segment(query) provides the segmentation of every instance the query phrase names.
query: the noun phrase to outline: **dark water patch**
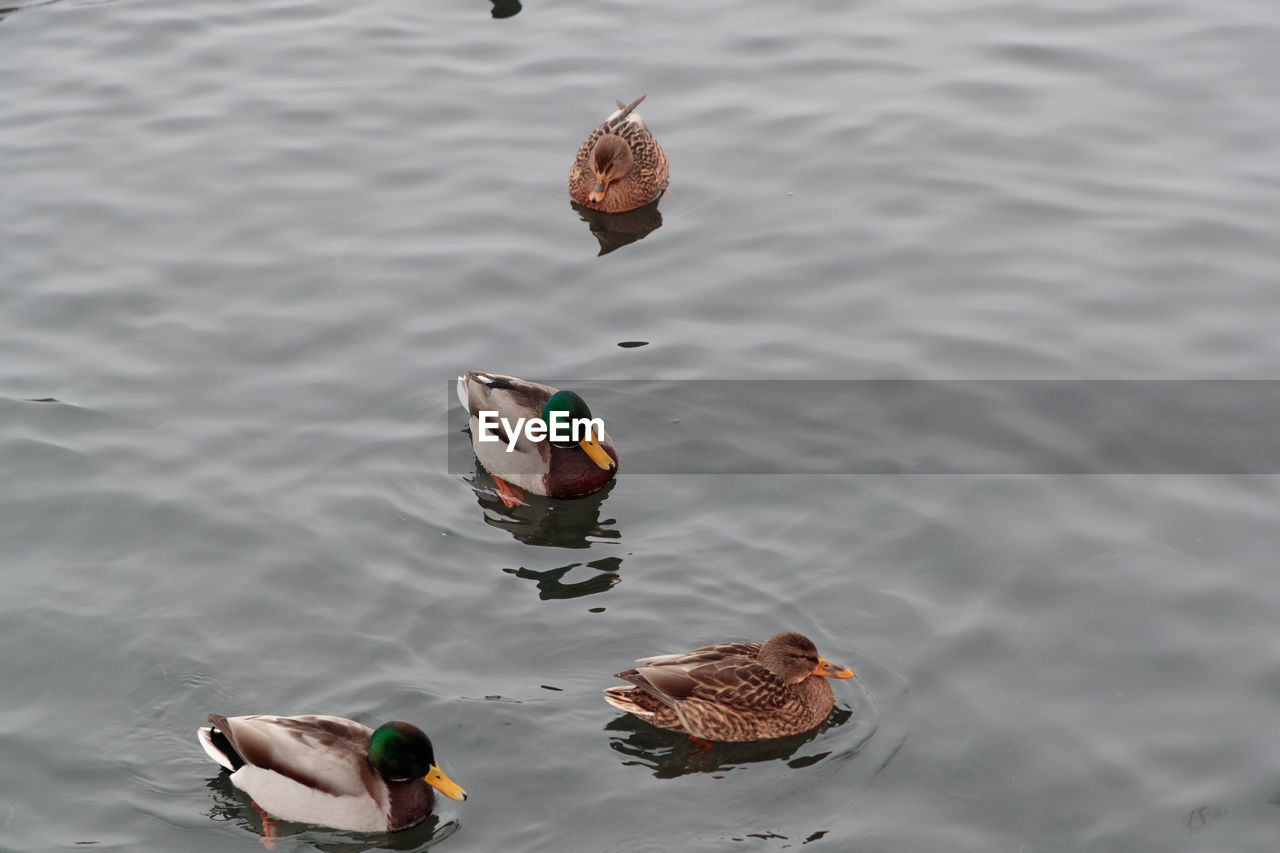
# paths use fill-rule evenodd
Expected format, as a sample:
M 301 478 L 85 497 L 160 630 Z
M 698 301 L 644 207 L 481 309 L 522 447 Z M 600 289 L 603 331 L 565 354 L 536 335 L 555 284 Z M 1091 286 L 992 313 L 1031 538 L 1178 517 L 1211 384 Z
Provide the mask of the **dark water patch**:
M 504 19 L 512 17 L 518 14 L 522 9 L 522 3 L 518 0 L 491 0 L 492 7 L 491 12 L 491 16 L 495 19 Z
M 621 558 L 607 558 L 587 563 L 574 563 L 551 570 L 535 571 L 521 567 L 517 569 L 506 568 L 502 571 L 522 579 L 536 581 L 538 596 L 541 600 L 560 600 L 576 598 L 606 592 L 621 582 L 622 578 L 616 570 L 620 565 Z M 597 570 L 597 574 L 575 581 L 566 581 L 565 577 L 573 570 L 583 565 Z
M 644 238 L 663 225 L 663 220 L 658 208 L 659 199 L 634 210 L 621 213 L 608 214 L 590 209 L 571 201 L 571 207 L 579 214 L 579 218 L 588 225 L 590 231 L 596 238 L 599 245 L 598 256 L 604 256 Z
M 472 476 L 469 483 L 482 510 L 485 523 L 491 527 L 505 531 L 518 541 L 531 545 L 568 548 L 589 548 L 600 544 L 621 542 L 622 533 L 615 518 L 602 518 L 603 506 L 616 484 L 616 480 L 609 483 L 601 490 L 585 497 L 571 500 L 555 500 L 525 492 L 523 504 L 512 506 L 505 505 L 494 480 L 473 457 Z
M 8 7 L 4 8 L 0 8 L 0 21 L 12 14 L 20 11 L 52 5 L 62 0 L 36 0 L 38 1 Z

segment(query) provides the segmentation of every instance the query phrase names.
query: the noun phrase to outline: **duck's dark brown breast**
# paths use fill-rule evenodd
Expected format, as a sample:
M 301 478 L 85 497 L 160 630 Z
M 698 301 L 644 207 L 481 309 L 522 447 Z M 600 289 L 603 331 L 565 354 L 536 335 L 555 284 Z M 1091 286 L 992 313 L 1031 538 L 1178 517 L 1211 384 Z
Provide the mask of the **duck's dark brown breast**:
M 389 801 L 388 832 L 408 828 L 420 822 L 432 812 L 434 805 L 435 797 L 433 789 L 419 778 L 402 782 L 387 782 Z
M 603 441 L 602 446 L 615 463 L 613 470 L 605 470 L 596 465 L 579 447 L 565 448 L 551 446 L 551 457 L 550 472 L 546 477 L 546 493 L 548 497 L 560 499 L 582 497 L 600 491 L 618 472 L 618 455 L 612 443 Z

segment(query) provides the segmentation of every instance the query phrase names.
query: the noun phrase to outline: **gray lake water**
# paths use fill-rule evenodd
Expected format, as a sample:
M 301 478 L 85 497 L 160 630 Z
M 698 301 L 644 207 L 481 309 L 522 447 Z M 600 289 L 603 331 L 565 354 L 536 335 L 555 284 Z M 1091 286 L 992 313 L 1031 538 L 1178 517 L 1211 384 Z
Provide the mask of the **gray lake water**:
M 837 424 L 751 389 L 676 411 L 669 389 L 684 380 L 1061 380 L 1280 379 L 1280 8 L 1271 0 L 1017 0 L 818 3 L 568 2 L 487 3 L 59 2 L 0 12 L 0 539 L 5 557 L 0 622 L 0 848 L 6 850 L 261 851 L 258 816 L 200 751 L 193 734 L 207 713 L 322 713 L 419 723 L 471 800 L 444 805 L 429 824 L 387 839 L 285 824 L 275 850 L 439 849 L 453 851 L 1066 851 L 1274 851 L 1280 834 L 1280 478 L 1269 447 L 1233 446 L 1235 465 L 1106 469 L 1078 416 L 1069 430 L 957 389 L 1012 445 L 1052 449 L 1052 465 L 986 466 L 991 440 L 938 423 L 927 449 L 902 440 L 899 417 Z M 606 706 L 599 693 L 634 657 L 798 629 L 860 677 L 836 684 L 837 710 L 823 728 L 793 739 L 699 751 Z M 467 454 L 449 381 L 464 368 L 587 382 L 623 458 L 618 481 L 591 499 L 505 510 Z M 581 138 L 621 100 L 649 95 L 641 109 L 671 160 L 671 193 L 600 240 L 566 197 L 566 169 Z M 905 466 L 770 472 L 767 436 L 794 450 L 824 431 L 919 456 Z M 1158 443 L 1167 420 L 1154 414 L 1122 437 Z M 950 411 L 934 399 L 912 426 Z

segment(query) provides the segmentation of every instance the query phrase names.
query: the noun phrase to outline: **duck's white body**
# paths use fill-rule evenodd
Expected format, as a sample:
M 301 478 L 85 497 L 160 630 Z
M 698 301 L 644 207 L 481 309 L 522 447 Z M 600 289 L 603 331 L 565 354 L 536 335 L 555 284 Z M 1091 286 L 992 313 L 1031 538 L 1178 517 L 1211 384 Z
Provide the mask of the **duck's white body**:
M 212 725 L 198 729 L 198 739 L 208 756 L 230 772 L 231 783 L 249 795 L 259 807 L 277 818 L 360 832 L 388 832 L 414 825 L 430 814 L 435 799 L 429 786 L 419 778 L 389 784 L 372 768 L 366 755 L 372 729 L 357 722 L 336 716 L 315 715 L 291 717 L 264 715 L 229 717 L 210 715 Z

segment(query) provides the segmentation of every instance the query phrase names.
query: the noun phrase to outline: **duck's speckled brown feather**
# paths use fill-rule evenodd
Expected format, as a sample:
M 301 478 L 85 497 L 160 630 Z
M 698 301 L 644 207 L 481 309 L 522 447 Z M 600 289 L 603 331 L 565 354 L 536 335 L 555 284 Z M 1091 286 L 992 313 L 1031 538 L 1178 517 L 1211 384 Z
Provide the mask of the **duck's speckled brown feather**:
M 834 695 L 827 678 L 812 674 L 793 684 L 759 662 L 761 643 L 731 642 L 696 649 L 684 654 L 654 656 L 638 660 L 639 666 L 616 675 L 634 686 L 606 688 L 606 700 L 616 707 L 634 713 L 657 727 L 696 736 L 705 740 L 727 742 L 758 740 L 800 733 L 819 725 L 834 708 Z M 799 638 L 812 650 L 812 644 L 798 634 L 777 636 Z
M 594 130 L 580 146 L 572 164 L 569 176 L 569 192 L 574 201 L 588 208 L 608 213 L 618 213 L 636 209 L 654 200 L 666 190 L 669 178 L 669 167 L 665 153 L 635 108 L 646 97 L 642 96 L 628 106 L 617 101 L 619 109 Z M 601 202 L 592 201 L 589 196 L 596 183 L 596 177 L 591 165 L 592 151 L 601 138 L 610 134 L 620 137 L 631 151 L 633 158 L 631 169 L 625 176 L 611 182 Z

